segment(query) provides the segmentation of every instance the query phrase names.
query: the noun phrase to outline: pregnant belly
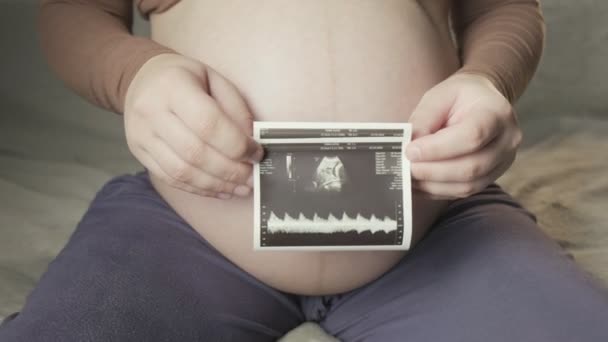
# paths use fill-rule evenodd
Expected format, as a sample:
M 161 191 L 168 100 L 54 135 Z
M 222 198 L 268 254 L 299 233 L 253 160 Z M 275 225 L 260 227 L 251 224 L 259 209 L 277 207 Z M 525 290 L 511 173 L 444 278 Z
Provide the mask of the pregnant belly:
M 361 2 L 339 1 L 205 1 L 184 0 L 169 11 L 151 18 L 153 38 L 183 54 L 200 60 L 224 75 L 237 86 L 248 103 L 257 121 L 324 121 L 405 122 L 424 92 L 454 71 L 459 64 L 446 25 L 432 24 L 446 21 L 443 9 L 425 10 L 415 1 L 375 1 Z M 380 276 L 406 254 L 398 251 L 304 252 L 253 252 L 253 211 L 251 198 L 235 199 L 225 201 L 197 196 L 171 188 L 153 178 L 153 183 L 165 200 L 208 241 L 231 261 L 260 280 L 278 289 L 293 293 L 315 295 L 347 291 L 365 284 Z M 419 240 L 445 206 L 444 202 L 432 201 L 413 194 L 413 217 L 414 241 Z

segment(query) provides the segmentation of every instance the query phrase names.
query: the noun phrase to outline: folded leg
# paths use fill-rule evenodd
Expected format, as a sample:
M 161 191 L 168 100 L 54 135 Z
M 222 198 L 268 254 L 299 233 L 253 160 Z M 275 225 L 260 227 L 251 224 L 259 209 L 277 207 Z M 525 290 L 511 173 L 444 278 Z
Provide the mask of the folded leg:
M 0 327 L 1 341 L 216 341 L 273 341 L 302 322 L 303 318 L 294 296 L 279 292 L 259 282 L 223 257 L 172 211 L 152 188 L 146 174 L 126 176 L 113 180 L 102 189 L 65 247 L 49 267 L 29 297 L 21 313 Z
M 389 272 L 371 284 L 342 295 L 307 299 L 304 306 L 308 318 L 317 319 L 325 330 L 345 341 L 488 341 L 499 342 L 516 341 L 555 342 L 578 341 L 595 342 L 608 341 L 608 292 L 577 266 L 560 247 L 540 231 L 532 216 L 497 186 L 493 185 L 480 194 L 453 203 L 446 214 L 439 219 L 432 232 Z

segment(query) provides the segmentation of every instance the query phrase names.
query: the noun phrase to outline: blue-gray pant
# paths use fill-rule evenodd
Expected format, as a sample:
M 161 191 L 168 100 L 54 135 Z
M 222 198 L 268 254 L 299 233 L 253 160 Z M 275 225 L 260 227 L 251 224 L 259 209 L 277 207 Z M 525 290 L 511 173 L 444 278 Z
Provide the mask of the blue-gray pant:
M 495 184 L 473 197 L 454 202 L 426 238 L 392 269 L 374 282 L 350 292 L 331 296 L 299 296 L 278 291 L 261 283 L 224 258 L 174 212 L 153 189 L 146 174 L 115 178 L 100 191 L 72 237 L 29 296 L 21 313 L 0 328 L 0 341 L 241 341 L 245 342 L 272 341 L 306 320 L 316 321 L 328 332 L 345 341 L 465 341 L 608 342 L 608 294 L 573 262 L 558 245 L 541 233 L 532 216 Z

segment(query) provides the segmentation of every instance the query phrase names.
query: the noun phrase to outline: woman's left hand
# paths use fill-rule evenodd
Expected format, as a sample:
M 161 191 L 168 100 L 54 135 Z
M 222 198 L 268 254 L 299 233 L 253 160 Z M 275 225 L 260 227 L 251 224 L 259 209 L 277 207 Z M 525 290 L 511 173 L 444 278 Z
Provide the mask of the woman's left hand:
M 409 143 L 406 149 L 406 156 L 411 161 L 412 187 L 436 199 L 453 199 L 467 197 L 482 190 L 501 176 L 511 165 L 515 159 L 516 151 L 522 139 L 522 133 L 511 105 L 508 101 L 496 88 L 490 80 L 480 75 L 463 73 L 454 75 L 430 89 L 422 98 L 409 120 L 413 127 L 413 141 Z

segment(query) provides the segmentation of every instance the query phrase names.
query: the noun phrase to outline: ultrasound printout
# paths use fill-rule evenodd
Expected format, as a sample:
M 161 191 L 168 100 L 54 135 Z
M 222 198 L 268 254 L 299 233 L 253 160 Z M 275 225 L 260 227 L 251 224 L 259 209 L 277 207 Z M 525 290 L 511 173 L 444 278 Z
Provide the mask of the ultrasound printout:
M 260 250 L 336 250 L 409 249 L 411 237 L 411 209 L 409 164 L 403 156 L 403 149 L 410 140 L 410 128 L 409 124 L 367 123 L 293 123 L 255 122 L 254 127 L 254 137 L 264 145 L 265 157 L 254 169 L 254 248 Z

